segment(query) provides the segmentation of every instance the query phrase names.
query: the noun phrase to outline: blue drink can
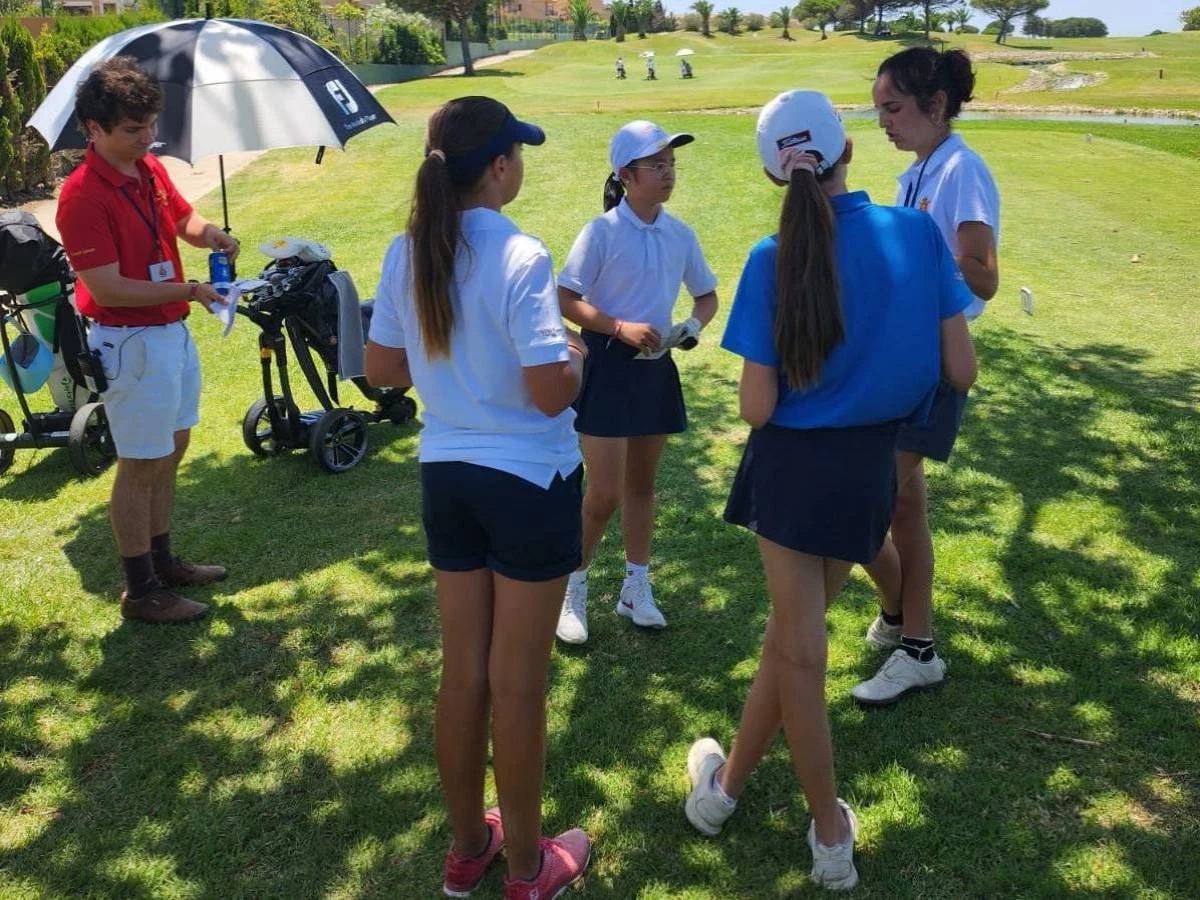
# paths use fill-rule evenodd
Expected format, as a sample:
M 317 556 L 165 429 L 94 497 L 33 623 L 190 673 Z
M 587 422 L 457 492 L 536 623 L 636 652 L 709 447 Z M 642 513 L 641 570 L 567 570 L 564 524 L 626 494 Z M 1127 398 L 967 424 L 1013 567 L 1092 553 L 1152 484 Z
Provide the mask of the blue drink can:
M 209 254 L 209 266 L 210 282 L 215 286 L 226 287 L 232 283 L 233 279 L 232 267 L 228 254 L 222 250 Z

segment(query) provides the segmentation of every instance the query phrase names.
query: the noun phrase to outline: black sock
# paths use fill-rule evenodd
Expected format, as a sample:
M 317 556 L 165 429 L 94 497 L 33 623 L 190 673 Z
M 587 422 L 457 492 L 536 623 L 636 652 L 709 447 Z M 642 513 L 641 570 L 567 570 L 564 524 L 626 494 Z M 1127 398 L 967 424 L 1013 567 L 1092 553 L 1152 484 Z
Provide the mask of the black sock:
M 169 531 L 161 534 L 151 537 L 151 552 L 155 567 L 162 569 L 167 568 L 172 562 L 170 535 Z
M 903 613 L 890 614 L 881 608 L 880 616 L 886 624 L 892 626 L 903 625 Z
M 919 662 L 930 662 L 935 656 L 933 639 L 912 638 L 906 635 L 901 638 L 900 648 Z
M 135 600 L 145 595 L 159 584 L 154 568 L 152 553 L 148 552 L 137 556 L 127 557 L 121 557 L 126 583 L 126 597 L 131 600 Z

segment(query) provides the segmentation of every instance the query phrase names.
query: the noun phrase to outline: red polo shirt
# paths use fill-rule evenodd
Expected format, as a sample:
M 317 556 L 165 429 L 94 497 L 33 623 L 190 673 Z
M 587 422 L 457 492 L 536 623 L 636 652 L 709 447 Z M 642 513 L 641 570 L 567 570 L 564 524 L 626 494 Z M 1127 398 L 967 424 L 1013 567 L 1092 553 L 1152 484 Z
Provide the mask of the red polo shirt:
M 66 180 L 61 191 L 55 220 L 70 262 L 76 273 L 117 262 L 121 276 L 137 280 L 150 281 L 149 267 L 152 263 L 165 260 L 173 263 L 176 282 L 184 281 L 177 240 L 177 225 L 193 212 L 191 205 L 179 194 L 161 163 L 150 153 L 136 163 L 140 177 L 124 175 L 97 154 L 89 144 L 84 161 Z M 76 304 L 81 313 L 105 325 L 155 325 L 176 322 L 188 314 L 189 304 L 186 300 L 139 307 L 105 307 L 90 295 L 81 280 L 76 283 Z

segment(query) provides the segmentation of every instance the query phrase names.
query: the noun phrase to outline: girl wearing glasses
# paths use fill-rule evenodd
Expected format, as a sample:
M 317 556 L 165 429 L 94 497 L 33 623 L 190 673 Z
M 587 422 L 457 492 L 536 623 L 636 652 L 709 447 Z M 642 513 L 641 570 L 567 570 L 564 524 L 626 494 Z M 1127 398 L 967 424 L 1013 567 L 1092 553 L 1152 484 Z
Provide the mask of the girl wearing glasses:
M 914 163 L 900 176 L 897 205 L 924 211 L 932 217 L 959 265 L 975 299 L 965 313 L 968 323 L 978 317 L 997 291 L 1000 197 L 986 163 L 952 130 L 952 123 L 972 96 L 975 80 L 969 56 L 959 49 L 943 53 L 922 46 L 895 54 L 880 65 L 873 92 L 880 125 L 896 148 L 915 153 Z M 927 423 L 903 427 L 897 443 L 900 483 L 890 539 L 875 562 L 866 568 L 881 593 L 881 612 L 868 629 L 866 642 L 891 654 L 875 676 L 852 689 L 852 696 L 863 705 L 889 705 L 911 691 L 938 686 L 947 668 L 934 649 L 932 625 L 933 547 L 927 515 L 927 489 L 922 460 L 948 462 L 961 424 L 968 394 L 942 382 Z
M 569 576 L 556 635 L 564 642 L 578 644 L 587 641 L 587 570 L 612 514 L 621 506 L 626 572 L 616 612 L 642 627 L 662 629 L 667 621 L 654 602 L 649 575 L 657 467 L 668 435 L 686 430 L 687 420 L 678 372 L 669 352 L 675 345 L 689 350 L 717 311 L 716 278 L 706 262 L 694 231 L 662 208 L 675 187 L 675 149 L 695 140 L 691 134 L 670 134 L 647 120 L 623 125 L 609 144 L 611 171 L 604 188 L 604 214 L 590 221 L 577 237 L 557 281 L 562 316 L 580 326 L 590 352 L 576 409 L 587 478 L 583 509 L 583 558 L 581 567 Z M 682 283 L 694 299 L 689 319 L 672 326 L 672 313 Z

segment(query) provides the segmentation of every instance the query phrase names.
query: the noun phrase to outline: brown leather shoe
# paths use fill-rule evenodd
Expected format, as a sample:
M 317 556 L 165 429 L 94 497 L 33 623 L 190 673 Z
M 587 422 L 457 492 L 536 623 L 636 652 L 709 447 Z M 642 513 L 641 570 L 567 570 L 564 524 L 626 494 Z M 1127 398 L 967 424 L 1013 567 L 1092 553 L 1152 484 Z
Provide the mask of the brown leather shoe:
M 138 599 L 129 600 L 124 592 L 121 599 L 121 614 L 123 619 L 158 624 L 179 623 L 193 621 L 202 617 L 208 612 L 209 607 L 205 604 L 189 600 L 160 585 Z
M 163 568 L 156 568 L 155 572 L 162 584 L 167 587 L 204 586 L 225 579 L 227 575 L 227 571 L 225 567 L 217 565 L 200 565 L 188 563 L 177 556 L 173 556 L 169 565 Z

